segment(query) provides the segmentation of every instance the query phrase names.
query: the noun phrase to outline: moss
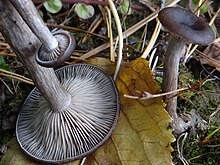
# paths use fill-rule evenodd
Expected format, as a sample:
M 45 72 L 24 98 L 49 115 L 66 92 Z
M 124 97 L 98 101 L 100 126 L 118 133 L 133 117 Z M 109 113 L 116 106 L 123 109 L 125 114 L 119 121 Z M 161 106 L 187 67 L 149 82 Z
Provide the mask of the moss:
M 11 131 L 4 131 L 2 132 L 1 130 L 0 140 L 0 144 L 7 144 L 8 142 L 12 137 L 12 135 Z
M 184 143 L 183 150 L 183 155 L 189 163 L 191 165 L 212 165 L 220 163 L 220 132 L 217 128 L 219 127 L 220 123 L 219 119 L 220 115 L 220 112 L 217 112 L 211 119 L 210 115 L 215 112 L 220 102 L 220 86 L 219 81 L 215 81 L 206 79 L 200 79 L 192 74 L 194 73 L 187 70 L 182 66 L 180 70 L 179 81 L 179 88 L 185 87 L 191 85 L 191 89 L 179 95 L 178 102 L 178 110 L 180 113 L 189 112 L 194 108 L 201 116 L 201 117 L 209 123 L 208 128 L 204 130 L 195 129 L 189 131 L 189 135 Z M 178 156 L 177 147 L 175 142 L 173 145 L 175 152 L 173 153 L 174 161 L 176 161 L 176 164 L 182 164 Z M 203 142 L 204 139 L 208 137 L 208 135 L 212 135 L 206 140 L 208 141 Z

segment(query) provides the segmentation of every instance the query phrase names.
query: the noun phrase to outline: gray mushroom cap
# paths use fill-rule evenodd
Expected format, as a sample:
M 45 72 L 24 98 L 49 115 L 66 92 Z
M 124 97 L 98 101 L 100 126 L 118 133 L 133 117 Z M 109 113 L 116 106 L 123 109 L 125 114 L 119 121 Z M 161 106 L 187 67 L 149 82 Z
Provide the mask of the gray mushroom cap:
M 71 55 L 75 49 L 76 45 L 76 42 L 74 37 L 67 31 L 62 30 L 58 30 L 51 33 L 54 36 L 58 43 L 58 46 L 54 49 L 50 51 L 48 51 L 47 47 L 46 49 L 44 44 L 41 45 L 37 53 L 35 58 L 37 63 L 42 66 L 45 67 L 57 67 L 63 64 Z
M 215 37 L 215 35 L 211 27 L 202 18 L 198 17 L 193 13 L 185 9 L 176 7 L 168 7 L 163 9 L 159 12 L 158 17 L 162 25 L 171 32 L 178 35 L 195 44 L 205 45 L 209 44 L 214 41 Z
M 116 126 L 119 113 L 119 99 L 118 92 L 113 80 L 101 69 L 97 68 L 96 66 L 85 64 L 76 64 L 74 65 L 69 65 L 57 70 L 56 74 L 63 88 L 71 94 L 72 102 L 70 106 L 61 112 L 54 112 L 49 106 L 49 105 L 36 88 L 32 91 L 24 103 L 17 120 L 16 131 L 17 139 L 20 146 L 27 154 L 36 160 L 49 163 L 58 164 L 67 162 L 84 157 L 92 152 L 102 145 L 110 136 Z

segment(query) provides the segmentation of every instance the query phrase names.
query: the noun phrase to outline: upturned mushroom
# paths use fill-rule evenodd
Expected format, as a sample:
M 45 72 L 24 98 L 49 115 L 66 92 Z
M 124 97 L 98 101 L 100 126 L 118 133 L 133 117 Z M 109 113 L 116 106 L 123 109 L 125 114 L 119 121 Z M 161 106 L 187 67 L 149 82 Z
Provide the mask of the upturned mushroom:
M 214 41 L 215 35 L 212 29 L 204 19 L 198 17 L 193 13 L 185 9 L 176 7 L 168 7 L 163 9 L 159 12 L 158 17 L 162 25 L 171 33 L 167 49 L 164 60 L 164 65 L 163 88 L 163 92 L 168 92 L 177 90 L 178 82 L 178 77 L 179 65 L 181 54 L 187 42 L 201 45 L 205 45 L 209 44 Z M 176 93 L 171 95 L 167 95 L 164 99 L 166 103 L 166 109 L 173 119 L 171 124 L 174 129 L 175 133 L 180 133 L 186 130 L 188 126 L 184 121 L 179 118 L 176 111 L 177 107 L 177 100 Z
M 32 1 L 28 0 L 10 0 L 10 1 L 23 18 L 25 22 L 42 43 L 36 55 L 36 60 L 41 66 L 48 67 L 57 67 L 63 64 L 73 52 L 76 46 L 76 42 L 75 39 L 69 32 L 62 30 L 55 31 L 51 33 L 42 20 L 39 15 Z
M 60 82 L 62 87 L 71 97 L 71 101 L 69 105 L 64 108 L 57 111 L 51 107 L 36 88 L 31 92 L 23 105 L 17 120 L 16 131 L 17 139 L 21 147 L 29 156 L 40 161 L 59 164 L 73 160 L 82 158 L 96 150 L 99 147 L 109 138 L 116 125 L 119 113 L 119 98 L 117 90 L 113 80 L 103 70 L 96 67 L 96 66 L 85 64 L 76 64 L 61 68 L 56 71 L 56 74 Z
M 36 86 L 36 87 L 30 94 L 23 105 L 17 120 L 16 127 L 16 136 L 22 150 L 31 157 L 39 161 L 49 163 L 58 164 L 67 162 L 84 157 L 92 152 L 102 145 L 110 136 L 116 125 L 119 113 L 119 96 L 114 82 L 110 76 L 104 71 L 92 65 L 83 64 L 69 65 L 59 69 L 55 73 L 53 68 L 46 68 L 39 65 L 35 60 L 35 56 L 41 43 L 40 42 L 29 27 L 24 21 L 18 12 L 9 1 L 4 0 L 0 2 L 0 30 L 3 35 L 30 74 Z

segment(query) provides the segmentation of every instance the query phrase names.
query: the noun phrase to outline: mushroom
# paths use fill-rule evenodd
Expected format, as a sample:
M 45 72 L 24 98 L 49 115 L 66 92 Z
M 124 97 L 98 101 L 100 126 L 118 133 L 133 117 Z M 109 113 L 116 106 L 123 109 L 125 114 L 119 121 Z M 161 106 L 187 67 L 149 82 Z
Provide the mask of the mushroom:
M 215 35 L 211 28 L 202 18 L 198 17 L 193 13 L 185 9 L 176 7 L 168 7 L 163 9 L 159 12 L 158 17 L 161 23 L 167 30 L 171 32 L 169 42 L 165 56 L 164 61 L 164 65 L 163 88 L 163 92 L 168 92 L 177 90 L 178 81 L 179 61 L 180 63 L 181 54 L 187 42 L 190 42 L 196 44 L 202 45 L 206 45 L 210 43 L 215 39 Z M 176 93 L 169 95 L 165 96 L 166 108 L 168 112 L 171 116 L 173 120 L 171 124 L 177 134 L 178 133 L 184 132 L 187 126 L 186 123 L 179 118 L 176 111 L 177 105 L 177 100 Z
M 64 63 L 67 60 L 74 50 L 76 46 L 76 43 L 75 38 L 66 31 L 62 30 L 57 30 L 59 31 L 51 32 L 58 42 L 58 44 L 57 48 L 56 48 L 51 51 L 47 51 L 47 49 L 46 45 L 42 44 L 39 49 L 38 52 L 35 57 L 37 63 L 42 66 L 47 67 L 57 67 Z
M 35 159 L 44 162 L 57 164 L 66 162 L 83 157 L 92 152 L 102 145 L 109 137 L 116 125 L 119 113 L 119 98 L 117 89 L 115 84 L 111 77 L 104 71 L 95 66 L 84 64 L 69 65 L 59 69 L 55 73 L 53 68 L 46 68 L 41 66 L 36 62 L 35 58 L 40 42 L 10 1 L 0 1 L 0 30 L 5 39 L 22 62 L 24 67 L 28 70 L 36 86 L 27 98 L 23 105 L 17 120 L 16 127 L 16 132 L 17 140 L 23 151 Z M 44 22 L 40 21 L 39 24 Z
M 28 0 L 10 0 L 10 1 L 23 18 L 25 22 L 42 43 L 36 55 L 36 60 L 41 66 L 48 67 L 55 67 L 59 66 L 65 62 L 72 53 L 74 50 L 76 46 L 75 38 L 71 35 L 67 31 L 61 30 L 56 31 L 51 34 L 49 30 L 43 22 L 38 13 L 32 1 Z
M 69 93 L 70 93 L 72 102 L 67 108 L 57 112 L 52 109 L 36 88 L 32 91 L 24 103 L 17 120 L 16 131 L 17 139 L 22 149 L 33 158 L 44 162 L 57 164 L 67 162 L 76 159 L 82 158 L 95 150 L 103 144 L 110 136 L 116 125 L 119 113 L 119 98 L 117 90 L 113 80 L 101 69 L 89 64 L 76 64 L 63 67 L 63 68 L 56 70 L 56 74 L 63 88 Z

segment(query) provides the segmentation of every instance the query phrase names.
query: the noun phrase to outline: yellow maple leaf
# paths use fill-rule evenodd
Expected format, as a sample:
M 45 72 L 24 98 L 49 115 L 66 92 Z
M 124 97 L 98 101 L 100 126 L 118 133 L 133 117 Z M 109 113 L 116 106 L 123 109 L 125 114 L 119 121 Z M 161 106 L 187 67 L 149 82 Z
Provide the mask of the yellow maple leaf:
M 124 94 L 132 95 L 136 95 L 138 91 L 145 91 L 153 94 L 157 93 L 159 89 L 154 80 L 147 61 L 141 58 L 139 58 L 131 62 L 122 64 L 116 83 L 120 93 L 121 105 L 121 110 L 119 120 L 116 128 L 111 137 L 104 146 L 103 146 L 90 156 L 87 159 L 87 164 L 91 165 L 92 164 L 119 164 L 132 165 L 136 164 L 153 165 L 165 165 L 172 164 L 171 151 L 170 143 L 174 141 L 171 129 L 167 129 L 171 119 L 170 117 L 164 108 L 164 104 L 161 98 L 155 98 L 144 100 L 135 100 L 124 97 Z M 89 61 L 91 63 L 98 65 L 106 70 L 111 74 L 113 73 L 114 64 L 112 64 L 104 59 L 96 58 Z

